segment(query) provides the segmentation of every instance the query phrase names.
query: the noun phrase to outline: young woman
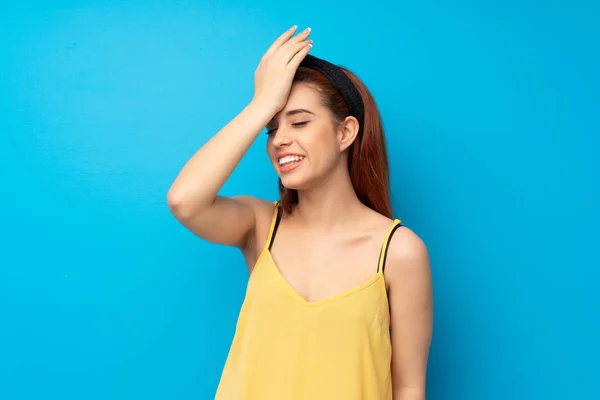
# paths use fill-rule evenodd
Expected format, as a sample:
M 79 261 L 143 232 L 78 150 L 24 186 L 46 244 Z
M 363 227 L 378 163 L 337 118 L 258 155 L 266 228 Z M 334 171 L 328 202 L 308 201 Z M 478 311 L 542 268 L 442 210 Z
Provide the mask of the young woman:
M 308 29 L 294 36 L 295 26 L 281 35 L 263 56 L 255 73 L 255 93 L 251 102 L 187 162 L 168 191 L 167 200 L 172 213 L 185 226 L 206 241 L 238 247 L 244 255 L 250 274 L 246 297 L 239 316 L 235 334 L 216 395 L 219 400 L 371 399 L 424 400 L 426 369 L 432 330 L 432 292 L 428 253 L 419 237 L 393 217 L 389 196 L 388 163 L 383 129 L 375 102 L 366 87 L 353 73 L 307 54 L 312 46 Z M 279 177 L 280 201 L 272 202 L 246 196 L 227 198 L 217 194 L 252 143 L 266 126 L 268 136 L 267 153 Z

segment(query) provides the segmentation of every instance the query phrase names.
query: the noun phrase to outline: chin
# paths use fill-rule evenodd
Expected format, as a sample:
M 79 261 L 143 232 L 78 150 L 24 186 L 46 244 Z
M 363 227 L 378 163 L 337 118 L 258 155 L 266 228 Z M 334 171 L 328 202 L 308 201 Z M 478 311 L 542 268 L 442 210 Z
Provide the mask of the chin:
M 286 189 L 293 190 L 303 190 L 308 189 L 311 185 L 312 180 L 305 171 L 299 170 L 286 173 L 278 172 L 282 184 Z
M 308 187 L 308 183 L 306 179 L 302 179 L 301 177 L 291 177 L 281 176 L 280 174 L 280 177 L 282 184 L 286 189 L 291 190 L 303 190 L 307 188 Z

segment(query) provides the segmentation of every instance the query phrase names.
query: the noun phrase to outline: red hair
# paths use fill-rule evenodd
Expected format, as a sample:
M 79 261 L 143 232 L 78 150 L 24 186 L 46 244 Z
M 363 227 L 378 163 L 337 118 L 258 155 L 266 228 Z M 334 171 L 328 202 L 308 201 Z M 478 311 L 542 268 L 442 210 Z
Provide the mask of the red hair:
M 390 199 L 388 158 L 384 131 L 380 115 L 374 99 L 370 92 L 357 76 L 345 68 L 341 69 L 349 77 L 361 95 L 364 105 L 364 118 L 361 135 L 357 137 L 348 150 L 348 165 L 351 182 L 359 200 L 368 207 L 392 219 L 393 213 Z M 308 83 L 319 91 L 323 104 L 332 112 L 335 123 L 340 123 L 349 115 L 349 109 L 343 97 L 324 75 L 313 69 L 299 67 L 293 81 L 295 83 Z M 298 194 L 296 190 L 285 188 L 279 179 L 279 187 L 281 206 L 285 212 L 291 213 L 293 206 L 298 203 Z

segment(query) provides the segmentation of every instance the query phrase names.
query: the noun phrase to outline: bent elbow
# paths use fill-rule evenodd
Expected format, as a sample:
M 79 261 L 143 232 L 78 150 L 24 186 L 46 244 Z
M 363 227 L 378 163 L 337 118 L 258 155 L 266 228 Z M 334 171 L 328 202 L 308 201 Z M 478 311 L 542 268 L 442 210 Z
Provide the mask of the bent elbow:
M 189 210 L 187 211 L 186 203 L 185 199 L 181 194 L 176 192 L 170 189 L 166 197 L 167 205 L 171 213 L 178 219 L 185 219 L 187 214 L 189 214 Z

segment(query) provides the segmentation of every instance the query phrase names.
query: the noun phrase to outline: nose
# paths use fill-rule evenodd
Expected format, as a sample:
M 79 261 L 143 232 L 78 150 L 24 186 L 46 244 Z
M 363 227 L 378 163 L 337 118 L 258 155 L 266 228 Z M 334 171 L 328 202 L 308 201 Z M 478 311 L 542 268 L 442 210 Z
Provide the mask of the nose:
M 292 139 L 291 138 L 284 130 L 280 128 L 273 134 L 272 143 L 276 148 L 280 148 L 288 146 L 292 143 Z

